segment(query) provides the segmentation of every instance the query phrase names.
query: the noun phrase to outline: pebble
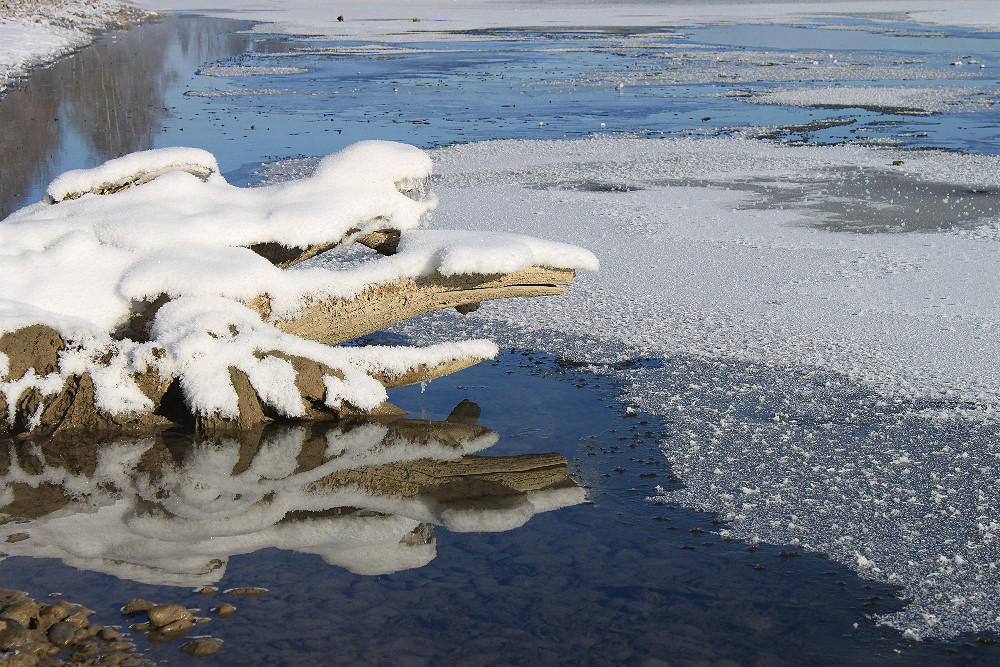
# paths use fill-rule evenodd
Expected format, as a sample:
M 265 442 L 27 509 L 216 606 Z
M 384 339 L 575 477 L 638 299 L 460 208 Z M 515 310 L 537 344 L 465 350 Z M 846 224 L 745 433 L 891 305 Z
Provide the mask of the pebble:
M 4 617 L 0 617 L 0 650 L 6 651 L 19 646 L 26 638 L 26 634 L 24 626 L 16 620 Z
M 204 596 L 211 595 L 218 592 L 220 590 L 216 587 L 207 586 L 201 588 L 197 591 L 199 594 Z
M 155 606 L 154 603 L 148 600 L 137 598 L 133 598 L 128 601 L 121 609 L 122 614 L 127 615 L 131 615 L 142 612 L 147 612 Z
M 10 543 L 19 542 L 27 539 L 31 536 L 28 533 L 20 532 L 11 534 L 6 538 L 6 542 Z
M 103 628 L 99 631 L 98 635 L 101 639 L 106 641 L 115 642 L 122 640 L 122 634 L 116 630 L 109 628 Z
M 52 665 L 75 664 L 130 665 L 134 667 L 154 667 L 152 663 L 137 653 L 135 645 L 123 639 L 122 634 L 115 629 L 90 622 L 89 617 L 94 613 L 85 607 L 60 600 L 50 605 L 41 604 L 19 591 L 0 589 L 0 652 L 17 651 L 0 657 L 0 664 L 11 667 L 34 667 L 38 665 Z M 71 652 L 72 656 L 65 661 L 57 657 L 64 652 Z M 8 612 L 17 618 L 4 616 Z
M 194 626 L 194 621 L 187 619 L 178 619 L 165 625 L 156 628 L 157 631 L 164 634 L 180 634 L 190 629 Z
M 267 588 L 251 587 L 238 587 L 225 590 L 224 593 L 234 595 L 256 595 L 269 592 Z
M 15 619 L 25 627 L 29 626 L 32 619 L 38 616 L 41 607 L 36 603 L 27 599 L 23 599 L 8 604 L 0 610 L 0 616 Z
M 158 628 L 163 628 L 177 621 L 184 621 L 191 623 L 193 615 L 189 610 L 181 605 L 175 604 L 164 604 L 162 605 L 157 605 L 148 610 L 147 615 L 149 620 L 152 625 Z
M 66 647 L 73 639 L 77 626 L 67 621 L 61 621 L 50 627 L 47 636 L 50 642 L 61 647 Z
M 223 645 L 223 641 L 219 639 L 210 637 L 197 638 L 182 645 L 181 650 L 190 655 L 197 657 L 201 657 L 211 655 L 217 653 Z
M 224 603 L 212 609 L 215 614 L 221 618 L 229 618 L 234 615 L 236 611 L 236 607 L 233 605 L 228 603 Z

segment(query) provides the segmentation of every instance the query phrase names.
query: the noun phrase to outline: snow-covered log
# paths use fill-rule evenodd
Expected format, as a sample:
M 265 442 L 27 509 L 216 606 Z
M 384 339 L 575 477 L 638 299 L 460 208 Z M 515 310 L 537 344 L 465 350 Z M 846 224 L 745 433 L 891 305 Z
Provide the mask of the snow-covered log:
M 486 341 L 463 341 L 426 348 L 330 347 L 427 312 L 451 307 L 465 313 L 492 299 L 561 294 L 579 270 L 597 270 L 594 255 L 572 245 L 519 235 L 419 229 L 438 201 L 429 190 L 431 162 L 424 152 L 402 144 L 369 140 L 322 159 L 313 175 L 297 181 L 254 188 L 237 188 L 224 181 L 213 155 L 195 148 L 169 148 L 131 154 L 90 169 L 65 173 L 50 184 L 45 200 L 15 212 L 0 223 L 0 416 L 0 431 L 136 430 L 187 422 L 210 429 L 248 426 L 278 419 L 326 419 L 399 412 L 386 402 L 385 388 L 426 381 L 496 355 L 496 347 Z

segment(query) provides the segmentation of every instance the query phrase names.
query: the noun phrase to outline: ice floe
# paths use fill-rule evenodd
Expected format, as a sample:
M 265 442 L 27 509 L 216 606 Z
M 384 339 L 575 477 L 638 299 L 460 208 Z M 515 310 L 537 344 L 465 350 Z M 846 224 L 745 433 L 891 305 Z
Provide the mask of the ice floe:
M 802 86 L 781 88 L 751 95 L 746 101 L 758 104 L 765 104 L 835 108 L 848 108 L 853 107 L 894 113 L 923 114 L 946 112 L 979 111 L 994 104 L 995 100 L 985 88 L 876 86 L 837 85 L 833 86 Z
M 486 332 L 501 346 L 521 345 L 580 361 L 622 383 L 626 403 L 667 418 L 668 432 L 661 448 L 685 487 L 656 496 L 656 500 L 718 512 L 727 522 L 726 537 L 791 545 L 824 553 L 870 577 L 899 585 L 910 602 L 904 610 L 879 620 L 918 638 L 1000 630 L 995 509 L 1000 401 L 1000 305 L 997 294 L 998 157 L 843 146 L 811 147 L 737 138 L 659 139 L 600 136 L 581 141 L 497 141 L 450 147 L 434 152 L 443 224 L 528 231 L 596 247 L 603 271 L 584 276 L 583 289 L 561 300 L 516 311 L 500 303 L 485 306 L 462 323 L 443 313 L 395 328 L 425 343 L 437 340 L 434 328 L 465 326 Z M 488 190 L 492 205 L 462 206 Z

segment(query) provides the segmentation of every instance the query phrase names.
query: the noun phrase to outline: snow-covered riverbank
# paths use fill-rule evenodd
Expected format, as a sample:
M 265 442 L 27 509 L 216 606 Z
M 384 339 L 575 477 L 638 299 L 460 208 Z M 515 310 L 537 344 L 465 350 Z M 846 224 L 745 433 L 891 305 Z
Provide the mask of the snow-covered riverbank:
M 9 0 L 0 5 L 0 95 L 13 79 L 27 75 L 32 67 L 43 65 L 90 43 L 96 34 L 106 30 L 126 28 L 146 17 L 147 13 L 127 3 L 116 0 Z

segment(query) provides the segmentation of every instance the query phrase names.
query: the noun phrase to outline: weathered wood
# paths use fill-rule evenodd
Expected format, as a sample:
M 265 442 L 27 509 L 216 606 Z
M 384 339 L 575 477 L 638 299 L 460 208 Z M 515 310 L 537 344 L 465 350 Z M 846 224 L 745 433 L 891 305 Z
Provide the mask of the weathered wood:
M 436 273 L 420 279 L 408 279 L 371 288 L 352 299 L 331 299 L 311 304 L 293 318 L 271 320 L 270 299 L 266 296 L 258 297 L 246 304 L 281 331 L 326 344 L 335 344 L 361 337 L 414 317 L 438 310 L 503 298 L 560 295 L 576 274 L 572 270 L 541 267 L 530 267 L 510 274 L 468 274 L 446 277 Z
M 111 194 L 147 183 L 162 175 L 173 172 L 180 171 L 186 172 L 205 181 L 214 173 L 213 169 L 195 163 L 171 165 L 147 170 L 138 170 L 124 177 L 102 183 L 87 190 L 71 192 L 66 193 L 57 199 L 48 194 L 46 196 L 47 203 L 54 204 L 64 201 L 77 199 L 85 194 L 96 194 L 100 195 Z
M 389 229 L 376 230 L 355 239 L 354 237 L 363 230 L 357 228 L 352 228 L 340 239 L 336 241 L 311 245 L 305 248 L 291 247 L 275 242 L 258 243 L 248 246 L 249 249 L 267 259 L 279 268 L 288 268 L 307 260 L 329 250 L 344 244 L 350 239 L 377 251 L 383 255 L 390 255 L 395 254 L 401 237 L 399 230 Z

